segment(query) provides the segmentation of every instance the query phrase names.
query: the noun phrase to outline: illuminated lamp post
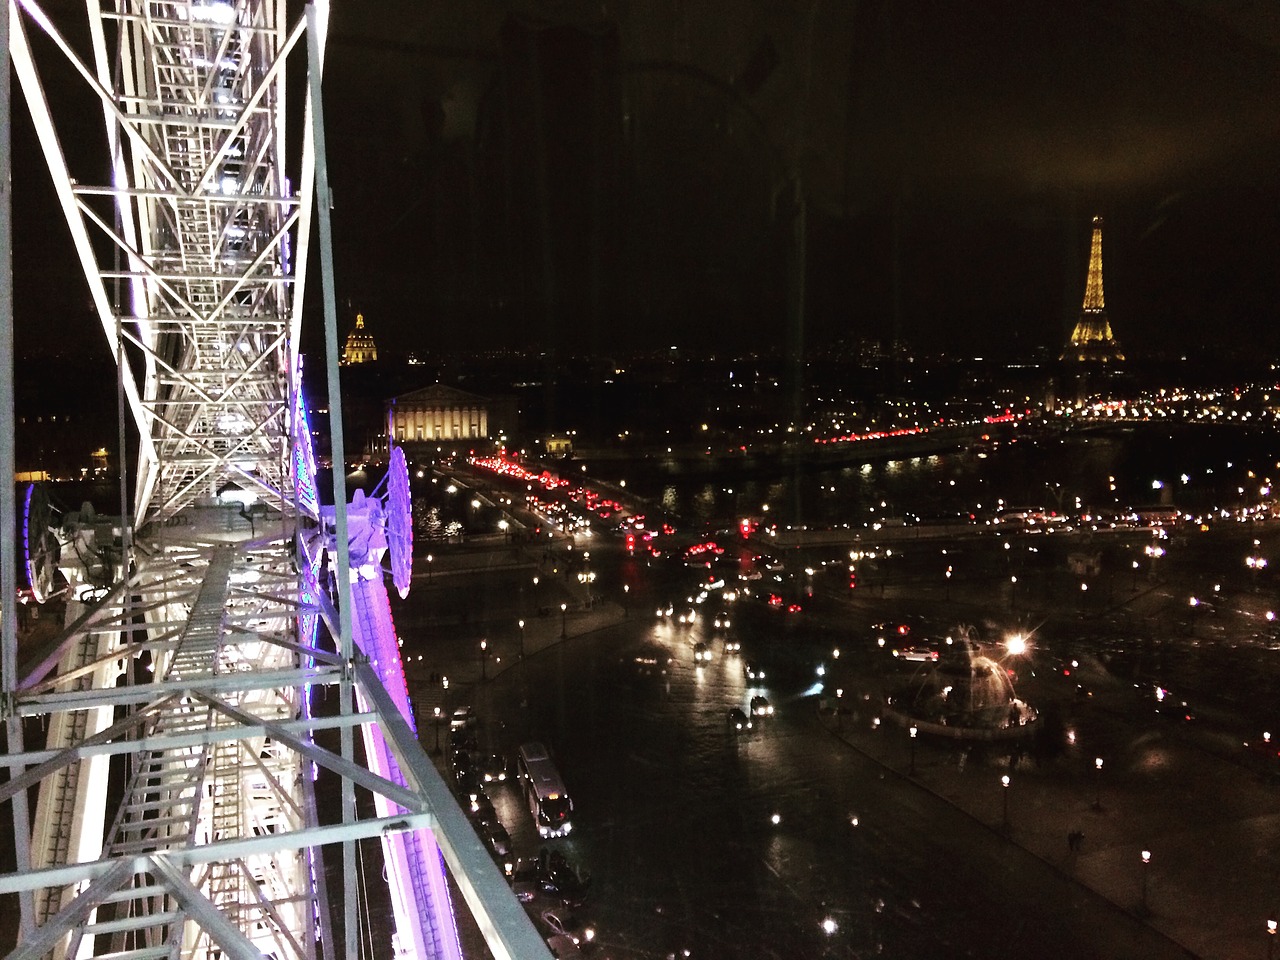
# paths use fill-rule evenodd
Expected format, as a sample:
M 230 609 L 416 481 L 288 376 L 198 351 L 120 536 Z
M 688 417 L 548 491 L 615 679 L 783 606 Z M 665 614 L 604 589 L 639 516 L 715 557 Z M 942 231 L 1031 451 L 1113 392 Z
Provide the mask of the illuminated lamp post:
M 1002 826 L 1007 830 L 1010 826 L 1009 815 L 1009 795 L 1010 777 L 1004 774 L 1001 778 L 1003 802 Z
M 487 678 L 487 640 L 482 639 L 479 644 L 481 672 L 481 681 L 484 682 Z
M 916 772 L 916 768 L 915 764 L 916 758 L 916 742 L 918 731 L 917 726 L 913 725 L 909 727 L 910 759 L 909 774 L 914 776 Z
M 541 611 L 540 602 L 539 585 L 540 579 L 536 574 L 532 579 L 535 601 L 535 609 Z
M 433 754 L 439 756 L 441 752 L 440 743 L 440 728 L 443 718 L 443 714 L 440 706 L 433 707 L 433 716 L 435 731 L 435 738 Z
M 1252 573 L 1252 584 L 1254 592 L 1257 592 L 1257 580 L 1259 572 L 1266 567 L 1268 562 L 1265 557 L 1257 555 L 1252 555 L 1246 558 L 1245 563 Z
M 1092 808 L 1100 811 L 1102 808 L 1100 796 L 1101 778 L 1104 762 L 1103 758 L 1097 756 L 1094 761 L 1096 774 L 1095 777 L 1095 800 Z
M 629 584 L 623 584 L 624 600 L 624 619 L 629 619 Z
M 519 650 L 520 659 L 523 660 L 525 656 L 525 621 L 521 619 L 518 620 L 519 634 L 519 641 L 520 645 Z
M 562 602 L 560 605 L 562 616 L 562 626 L 561 639 L 567 639 L 567 603 Z
M 1149 576 L 1152 580 L 1156 579 L 1156 561 L 1166 553 L 1165 549 L 1157 545 L 1149 545 L 1144 548 L 1144 554 L 1150 558 Z
M 1267 937 L 1267 954 L 1268 960 L 1273 960 L 1275 940 L 1277 933 L 1277 920 L 1273 917 L 1268 919 L 1266 923 Z
M 1141 908 L 1144 913 L 1148 911 L 1148 885 L 1149 867 L 1151 860 L 1151 851 L 1145 849 L 1141 851 L 1142 873 L 1141 896 Z
M 1016 610 L 1016 593 L 1017 579 L 1016 575 L 1011 575 L 1010 580 L 1010 606 L 1011 610 Z
M 430 583 L 432 579 L 433 563 L 433 554 L 428 553 L 426 557 L 427 564 L 428 580 Z
M 498 521 L 498 528 L 502 531 L 504 539 L 504 543 L 509 541 L 509 523 L 505 518 Z

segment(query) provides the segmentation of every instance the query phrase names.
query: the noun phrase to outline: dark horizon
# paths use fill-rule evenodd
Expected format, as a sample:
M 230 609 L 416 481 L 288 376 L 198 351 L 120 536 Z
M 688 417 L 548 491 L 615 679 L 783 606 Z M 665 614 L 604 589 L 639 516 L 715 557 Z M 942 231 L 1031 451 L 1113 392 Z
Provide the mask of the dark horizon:
M 805 12 L 706 4 L 659 13 L 627 4 L 563 4 L 547 20 L 538 5 L 470 4 L 466 10 L 386 0 L 378 4 L 335 8 L 325 92 L 335 210 L 336 283 L 341 337 L 360 311 L 379 342 L 413 351 L 506 347 L 603 354 L 674 345 L 688 349 L 781 350 L 796 289 L 793 191 L 798 180 L 806 200 L 804 348 L 808 354 L 838 340 L 901 340 L 930 351 L 1013 358 L 1057 351 L 1081 307 L 1092 216 L 1103 215 L 1107 304 L 1115 334 L 1132 356 L 1212 350 L 1280 353 L 1280 284 L 1273 266 L 1280 237 L 1280 128 L 1268 116 L 1280 90 L 1280 12 L 1270 8 L 1219 13 L 1191 2 L 1088 4 L 1067 11 L 1047 0 L 958 11 L 930 2 L 814 6 Z M 15 102 L 15 259 L 18 350 L 37 350 L 50 332 L 100 351 L 101 338 L 21 102 Z M 93 141 L 69 146 L 83 182 L 104 179 Z M 313 271 L 307 315 L 320 316 Z M 305 338 L 317 345 L 321 324 L 312 321 Z

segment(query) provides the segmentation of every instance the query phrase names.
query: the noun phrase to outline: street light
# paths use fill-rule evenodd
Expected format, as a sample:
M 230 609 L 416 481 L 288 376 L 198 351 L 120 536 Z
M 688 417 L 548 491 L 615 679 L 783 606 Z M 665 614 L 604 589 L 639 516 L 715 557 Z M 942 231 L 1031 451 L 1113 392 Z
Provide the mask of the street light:
M 562 626 L 561 639 L 567 639 L 567 603 L 562 602 L 560 605 L 562 616 Z
M 536 574 L 532 579 L 535 601 L 535 609 L 540 610 L 540 598 L 538 588 L 540 580 Z
M 1104 761 L 1102 757 L 1096 757 L 1094 762 L 1096 773 L 1095 784 L 1096 782 L 1095 799 L 1093 806 L 1095 810 L 1101 810 L 1100 790 L 1101 784 L 1101 777 Z
M 487 678 L 486 673 L 487 651 L 487 640 L 482 639 L 479 645 L 480 653 L 481 675 L 481 681 L 484 682 Z
M 623 584 L 624 600 L 624 619 L 629 618 L 629 584 Z
M 1267 951 L 1268 955 L 1268 960 L 1273 960 L 1275 939 L 1277 932 L 1277 920 L 1273 918 L 1267 920 L 1266 926 L 1268 937 L 1267 939 L 1268 947 Z
M 1156 579 L 1156 562 L 1160 557 L 1164 556 L 1166 551 L 1163 547 L 1156 545 L 1147 545 L 1144 549 L 1144 554 L 1150 558 L 1149 575 L 1152 580 Z
M 523 660 L 525 655 L 525 621 L 521 618 L 518 622 L 520 647 L 520 659 Z
M 1016 591 L 1017 579 L 1016 575 L 1011 575 L 1010 580 L 1011 585 L 1010 590 L 1010 609 L 1016 609 Z
M 502 531 L 505 543 L 508 539 L 508 530 L 509 526 L 508 522 L 505 518 L 498 521 L 498 528 Z
M 1245 561 L 1246 565 L 1252 572 L 1252 577 L 1253 587 L 1256 593 L 1257 587 L 1257 579 L 1259 571 L 1265 569 L 1268 562 L 1266 558 L 1259 555 L 1252 555 L 1247 557 Z
M 1004 774 L 1001 778 L 1003 801 L 1003 816 L 1002 821 L 1003 825 L 1006 829 L 1010 826 L 1009 817 L 1009 795 L 1010 777 Z
M 917 726 L 913 725 L 909 728 L 910 748 L 910 764 L 909 773 L 914 776 L 915 772 L 916 744 L 916 740 L 918 732 Z
M 1142 870 L 1141 905 L 1144 912 L 1148 911 L 1148 881 L 1149 865 L 1151 861 L 1151 852 L 1148 850 L 1141 850 Z
M 433 555 L 429 553 L 426 556 L 428 576 L 428 580 L 430 583 L 432 578 L 433 562 Z
M 433 708 L 433 715 L 435 730 L 435 743 L 433 753 L 438 756 L 441 752 L 439 739 L 440 727 L 443 716 L 441 708 L 437 706 Z

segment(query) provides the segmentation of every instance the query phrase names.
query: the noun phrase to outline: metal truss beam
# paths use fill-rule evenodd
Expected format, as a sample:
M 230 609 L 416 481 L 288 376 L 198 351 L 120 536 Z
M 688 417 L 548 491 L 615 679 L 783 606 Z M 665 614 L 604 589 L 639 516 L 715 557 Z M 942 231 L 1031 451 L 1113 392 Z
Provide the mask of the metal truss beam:
M 317 229 L 335 462 L 344 461 L 320 74 L 327 31 L 328 0 L 310 0 L 304 17 L 288 23 L 285 0 L 109 0 L 87 0 L 88 51 L 77 49 L 81 32 L 60 29 L 35 0 L 11 0 L 3 23 L 18 77 L 141 442 L 131 516 L 68 525 L 62 568 L 69 582 L 68 627 L 17 671 L 15 643 L 6 625 L 0 712 L 10 734 L 0 801 L 13 812 L 21 870 L 0 878 L 0 893 L 18 893 L 25 931 L 17 956 L 122 960 L 315 959 L 318 942 L 329 959 L 357 960 L 362 927 L 384 924 L 360 912 L 356 843 L 380 837 L 398 906 L 398 949 L 415 960 L 460 958 L 442 856 L 499 958 L 546 958 L 547 950 L 414 736 L 406 701 L 391 697 L 382 684 L 400 668 L 383 587 L 377 671 L 354 641 L 347 500 L 343 470 L 334 471 L 334 508 L 320 508 L 300 383 L 299 338 L 312 221 Z M 94 185 L 71 170 L 26 30 L 33 26 L 49 39 L 37 49 L 67 63 L 98 104 L 105 125 L 111 182 Z M 305 36 L 308 64 L 300 161 L 285 165 L 286 62 Z M 341 859 L 346 940 L 336 943 L 325 885 L 325 858 Z M 268 520 L 217 505 L 217 495 L 233 484 L 268 504 Z M 31 750 L 21 740 L 24 717 L 45 720 L 47 742 Z M 341 813 L 326 822 L 317 814 L 316 789 L 338 791 Z M 0 262 L 6 258 L 7 182 L 0 182 Z M 332 716 L 312 714 L 314 694 L 322 689 Z M 28 823 L 25 797 L 38 786 L 35 824 Z M 332 647 L 314 639 L 317 620 L 325 623 Z M 0 301 L 0 355 L 5 352 L 5 304 Z M 366 764 L 357 762 L 355 734 L 364 737 Z M 297 195 L 285 170 L 301 169 Z

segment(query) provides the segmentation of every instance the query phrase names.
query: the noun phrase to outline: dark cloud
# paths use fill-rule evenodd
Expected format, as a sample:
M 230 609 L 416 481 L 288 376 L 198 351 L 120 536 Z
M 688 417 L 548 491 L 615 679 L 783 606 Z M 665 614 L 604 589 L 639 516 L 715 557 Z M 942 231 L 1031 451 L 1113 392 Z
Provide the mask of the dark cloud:
M 752 347 L 775 345 L 786 311 L 792 228 L 784 201 L 798 180 L 807 199 L 809 346 L 815 349 L 837 337 L 892 336 L 983 352 L 1010 344 L 1053 347 L 1080 302 L 1091 215 L 1106 214 L 1108 293 L 1113 323 L 1129 346 L 1205 337 L 1195 317 L 1223 318 L 1272 345 L 1280 293 L 1274 280 L 1280 151 L 1280 7 L 1270 2 L 1211 3 L 1206 0 L 997 0 L 959 5 L 951 0 L 814 0 L 801 4 L 730 0 L 518 3 L 372 0 L 334 6 L 325 89 L 336 210 L 337 280 L 347 322 L 356 308 L 390 341 L 415 349 L 511 344 L 598 350 L 682 340 Z M 83 296 L 19 279 L 26 310 L 61 312 Z M 34 227 L 26 234 L 45 248 L 51 231 Z

